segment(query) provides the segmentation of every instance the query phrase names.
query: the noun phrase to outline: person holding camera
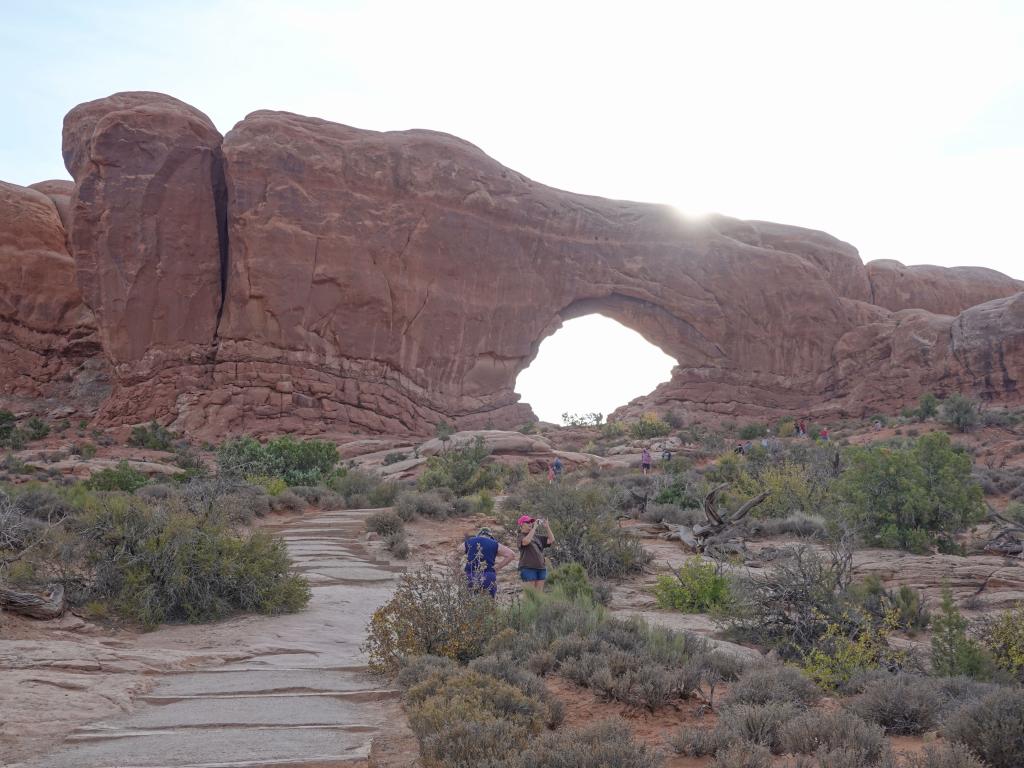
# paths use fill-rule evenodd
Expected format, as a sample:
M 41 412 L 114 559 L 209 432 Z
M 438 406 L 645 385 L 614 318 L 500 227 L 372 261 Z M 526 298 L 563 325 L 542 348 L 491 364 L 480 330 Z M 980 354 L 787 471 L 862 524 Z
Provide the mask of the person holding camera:
M 519 564 L 520 576 L 526 587 L 542 591 L 547 575 L 544 550 L 556 543 L 549 524 L 546 519 L 535 519 L 528 515 L 523 515 L 518 518 L 520 559 Z

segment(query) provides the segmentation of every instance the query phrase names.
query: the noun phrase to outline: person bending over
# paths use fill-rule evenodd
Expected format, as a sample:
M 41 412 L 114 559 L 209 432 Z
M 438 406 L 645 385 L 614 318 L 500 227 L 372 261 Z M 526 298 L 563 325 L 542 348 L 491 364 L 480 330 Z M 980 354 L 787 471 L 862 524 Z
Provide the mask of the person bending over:
M 487 592 L 494 598 L 497 590 L 497 573 L 516 557 L 513 550 L 497 541 L 489 529 L 484 527 L 475 535 L 466 538 L 460 550 L 466 557 L 465 573 L 470 591 L 479 592 Z

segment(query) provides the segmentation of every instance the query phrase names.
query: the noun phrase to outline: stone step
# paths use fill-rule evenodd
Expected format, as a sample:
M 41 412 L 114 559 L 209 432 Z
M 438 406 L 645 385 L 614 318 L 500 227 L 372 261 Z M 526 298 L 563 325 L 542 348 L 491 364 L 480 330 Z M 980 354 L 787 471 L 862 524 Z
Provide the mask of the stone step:
M 325 692 L 348 693 L 381 690 L 381 680 L 373 677 L 366 672 L 330 670 L 307 668 L 269 669 L 249 667 L 225 669 L 168 675 L 145 699 L 171 699 L 178 697 L 207 695 L 212 696 L 239 694 L 295 692 Z

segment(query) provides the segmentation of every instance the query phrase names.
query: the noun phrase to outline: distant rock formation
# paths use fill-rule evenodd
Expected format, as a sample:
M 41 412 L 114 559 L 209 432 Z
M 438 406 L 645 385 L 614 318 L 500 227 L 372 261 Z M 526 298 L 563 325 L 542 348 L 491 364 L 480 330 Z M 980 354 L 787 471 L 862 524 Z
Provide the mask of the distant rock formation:
M 133 423 L 155 418 L 201 436 L 248 432 L 424 434 L 443 418 L 463 429 L 514 427 L 534 417 L 513 391 L 517 374 L 533 360 L 541 341 L 568 319 L 599 311 L 634 329 L 679 361 L 670 381 L 621 412 L 680 407 L 691 412 L 756 418 L 795 413 L 823 416 L 897 410 L 926 391 L 961 391 L 993 401 L 1019 402 L 1024 349 L 1021 284 L 990 270 L 904 267 L 893 262 L 862 263 L 855 248 L 819 231 L 715 216 L 690 220 L 666 206 L 607 200 L 551 189 L 504 167 L 464 140 L 431 131 L 372 132 L 287 113 L 255 111 L 222 139 L 205 115 L 173 98 L 154 93 L 123 93 L 76 107 L 65 120 L 64 157 L 75 180 L 70 235 L 79 283 L 114 375 L 115 389 L 99 413 L 100 422 Z

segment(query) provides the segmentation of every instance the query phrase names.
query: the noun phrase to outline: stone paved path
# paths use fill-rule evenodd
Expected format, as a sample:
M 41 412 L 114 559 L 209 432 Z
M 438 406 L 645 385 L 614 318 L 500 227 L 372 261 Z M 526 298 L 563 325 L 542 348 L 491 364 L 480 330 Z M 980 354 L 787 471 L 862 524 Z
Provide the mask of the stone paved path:
M 203 628 L 203 644 L 211 647 L 238 646 L 242 659 L 221 666 L 167 675 L 124 716 L 79 727 L 57 751 L 19 764 L 17 768 L 154 768 L 158 767 L 223 768 L 274 766 L 278 768 L 322 768 L 363 764 L 374 736 L 386 732 L 399 715 L 396 691 L 380 688 L 381 682 L 367 675 L 359 648 L 370 614 L 389 597 L 399 568 L 374 561 L 359 543 L 366 511 L 323 511 L 279 527 L 300 570 L 310 579 L 314 596 L 307 611 L 283 617 L 246 617 Z M 167 629 L 142 639 L 155 645 L 178 631 L 196 633 L 196 627 Z

